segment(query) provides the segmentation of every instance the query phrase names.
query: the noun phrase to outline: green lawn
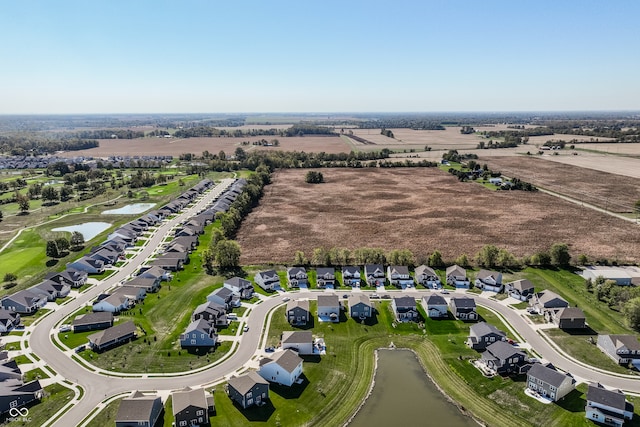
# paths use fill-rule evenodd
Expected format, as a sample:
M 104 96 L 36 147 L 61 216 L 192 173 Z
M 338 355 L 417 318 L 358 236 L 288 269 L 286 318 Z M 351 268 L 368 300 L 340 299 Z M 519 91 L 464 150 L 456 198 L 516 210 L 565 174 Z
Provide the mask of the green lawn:
M 24 373 L 24 383 L 29 382 L 38 379 L 38 380 L 42 379 L 49 378 L 49 375 L 44 372 L 41 368 L 38 368 L 31 370 Z
M 44 388 L 45 394 L 41 402 L 29 407 L 29 413 L 26 419 L 19 418 L 19 420 L 9 423 L 10 426 L 26 426 L 24 427 L 41 426 L 46 422 L 72 398 L 74 394 L 72 390 L 59 384 L 53 384 Z
M 90 422 L 85 425 L 88 427 L 98 427 L 111 426 L 115 425 L 115 420 L 122 398 L 118 398 L 111 402 L 94 417 Z M 161 427 L 164 424 L 160 424 Z M 169 423 L 168 426 L 172 426 Z

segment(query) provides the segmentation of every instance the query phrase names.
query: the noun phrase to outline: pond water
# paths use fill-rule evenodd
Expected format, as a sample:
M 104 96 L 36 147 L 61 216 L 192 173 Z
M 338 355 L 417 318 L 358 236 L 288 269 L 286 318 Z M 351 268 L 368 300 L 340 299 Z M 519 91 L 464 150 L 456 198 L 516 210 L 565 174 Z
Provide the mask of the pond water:
M 70 226 L 55 228 L 51 230 L 55 232 L 59 231 L 66 232 L 72 232 L 76 231 L 81 233 L 85 241 L 89 241 L 90 240 L 102 232 L 108 229 L 113 224 L 102 222 L 87 222 L 81 224 Z
M 130 204 L 117 209 L 114 209 L 103 211 L 102 214 L 113 215 L 120 215 L 135 214 L 142 213 L 150 209 L 155 206 L 155 203 L 136 203 L 134 204 Z
M 458 408 L 446 399 L 427 376 L 422 368 L 413 352 L 406 350 L 378 350 L 378 364 L 375 376 L 375 384 L 371 394 L 367 399 L 365 403 L 348 427 L 366 427 L 388 425 L 393 425 L 397 423 L 422 426 L 473 427 L 479 426 L 473 419 L 462 414 Z

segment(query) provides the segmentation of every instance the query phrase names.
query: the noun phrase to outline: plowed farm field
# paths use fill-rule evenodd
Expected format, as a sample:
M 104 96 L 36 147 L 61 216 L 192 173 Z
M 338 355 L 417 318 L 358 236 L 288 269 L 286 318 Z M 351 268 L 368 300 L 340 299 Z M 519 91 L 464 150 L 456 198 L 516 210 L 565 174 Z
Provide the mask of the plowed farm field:
M 540 187 L 562 194 L 577 200 L 619 213 L 629 213 L 633 211 L 634 203 L 640 199 L 640 181 L 636 178 L 601 171 L 557 162 L 558 156 L 533 157 L 529 156 L 517 156 L 513 157 L 501 157 L 481 158 L 480 162 L 486 162 L 491 169 L 501 171 L 505 176 L 516 177 Z M 640 167 L 640 161 L 626 158 L 618 158 L 614 157 L 601 158 L 599 162 L 632 161 L 639 162 L 638 167 Z M 625 171 L 621 167 L 616 170 L 621 173 Z M 578 156 L 563 156 L 570 158 Z
M 592 258 L 605 257 L 611 259 L 638 261 L 640 257 L 640 227 L 608 215 L 567 202 L 543 193 L 492 191 L 472 182 L 462 183 L 447 173 L 434 168 L 398 168 L 394 169 L 323 169 L 325 184 L 308 184 L 303 180 L 307 170 L 284 170 L 276 172 L 259 206 L 244 220 L 237 237 L 242 249 L 242 264 L 291 263 L 297 250 L 303 250 L 308 258 L 315 247 L 343 247 L 347 248 L 372 247 L 386 249 L 411 249 L 419 261 L 438 248 L 447 262 L 464 253 L 472 257 L 487 243 L 509 250 L 517 256 L 530 255 L 557 242 L 567 242 L 574 256 L 583 253 Z

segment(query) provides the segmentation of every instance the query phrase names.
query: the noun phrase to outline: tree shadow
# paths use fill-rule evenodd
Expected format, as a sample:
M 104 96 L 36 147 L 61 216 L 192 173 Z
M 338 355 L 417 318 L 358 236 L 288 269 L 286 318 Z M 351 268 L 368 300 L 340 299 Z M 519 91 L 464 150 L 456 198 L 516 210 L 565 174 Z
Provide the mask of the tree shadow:
M 569 393 L 561 399 L 556 402 L 557 405 L 566 410 L 572 412 L 584 412 L 586 403 L 586 400 L 582 398 L 583 394 L 578 390 L 574 389 Z
M 274 383 L 270 383 L 270 392 L 274 392 L 284 399 L 298 399 L 310 383 L 304 373 L 299 377 L 303 381 L 299 384 L 295 382 L 291 387 L 283 385 Z M 307 356 L 302 356 L 305 362 L 307 362 Z M 316 357 L 315 355 L 310 357 Z
M 57 259 L 50 259 L 46 261 L 46 266 L 48 267 L 52 267 L 58 264 L 59 262 L 59 260 Z
M 248 408 L 241 408 L 243 407 L 234 400 L 233 403 L 235 407 L 248 421 L 253 422 L 267 422 L 276 410 L 272 403 L 270 399 L 267 400 L 262 400 L 263 404 L 260 406 L 256 406 L 254 405 Z

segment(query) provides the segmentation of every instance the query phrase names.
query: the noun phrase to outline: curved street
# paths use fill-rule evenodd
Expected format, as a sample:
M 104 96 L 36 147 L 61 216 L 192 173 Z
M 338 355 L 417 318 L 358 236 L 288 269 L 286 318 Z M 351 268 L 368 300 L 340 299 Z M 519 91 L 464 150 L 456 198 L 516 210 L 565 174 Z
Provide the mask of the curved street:
M 176 217 L 163 223 L 149 239 L 148 243 L 115 274 L 44 317 L 33 329 L 28 337 L 30 349 L 57 373 L 59 381 L 65 379 L 79 386 L 84 390 L 84 394 L 70 405 L 68 411 L 50 425 L 61 426 L 79 425 L 89 413 L 108 397 L 134 390 L 173 390 L 189 386 L 210 385 L 245 367 L 259 349 L 264 326 L 269 312 L 283 302 L 281 297 L 285 295 L 295 299 L 307 298 L 315 299 L 320 295 L 345 291 L 305 291 L 290 293 L 278 293 L 274 296 L 264 298 L 251 309 L 247 322 L 249 330 L 243 333 L 232 355 L 214 366 L 192 373 L 157 374 L 150 378 L 145 375 L 114 377 L 93 372 L 73 361 L 69 355 L 58 348 L 52 341 L 56 325 L 79 308 L 89 303 L 102 292 L 134 273 L 141 262 L 151 255 L 174 226 L 202 209 L 213 200 L 234 181 L 229 179 L 223 181 L 203 196 L 192 206 Z M 640 393 L 640 377 L 636 378 L 604 372 L 573 360 L 560 352 L 547 341 L 515 310 L 498 301 L 483 296 L 464 292 L 468 296 L 474 298 L 477 303 L 499 313 L 514 330 L 539 354 L 546 360 L 584 381 L 592 381 L 631 392 Z M 412 289 L 403 291 L 389 291 L 391 295 L 405 294 L 419 299 L 433 291 Z M 464 291 L 451 292 L 458 295 Z

